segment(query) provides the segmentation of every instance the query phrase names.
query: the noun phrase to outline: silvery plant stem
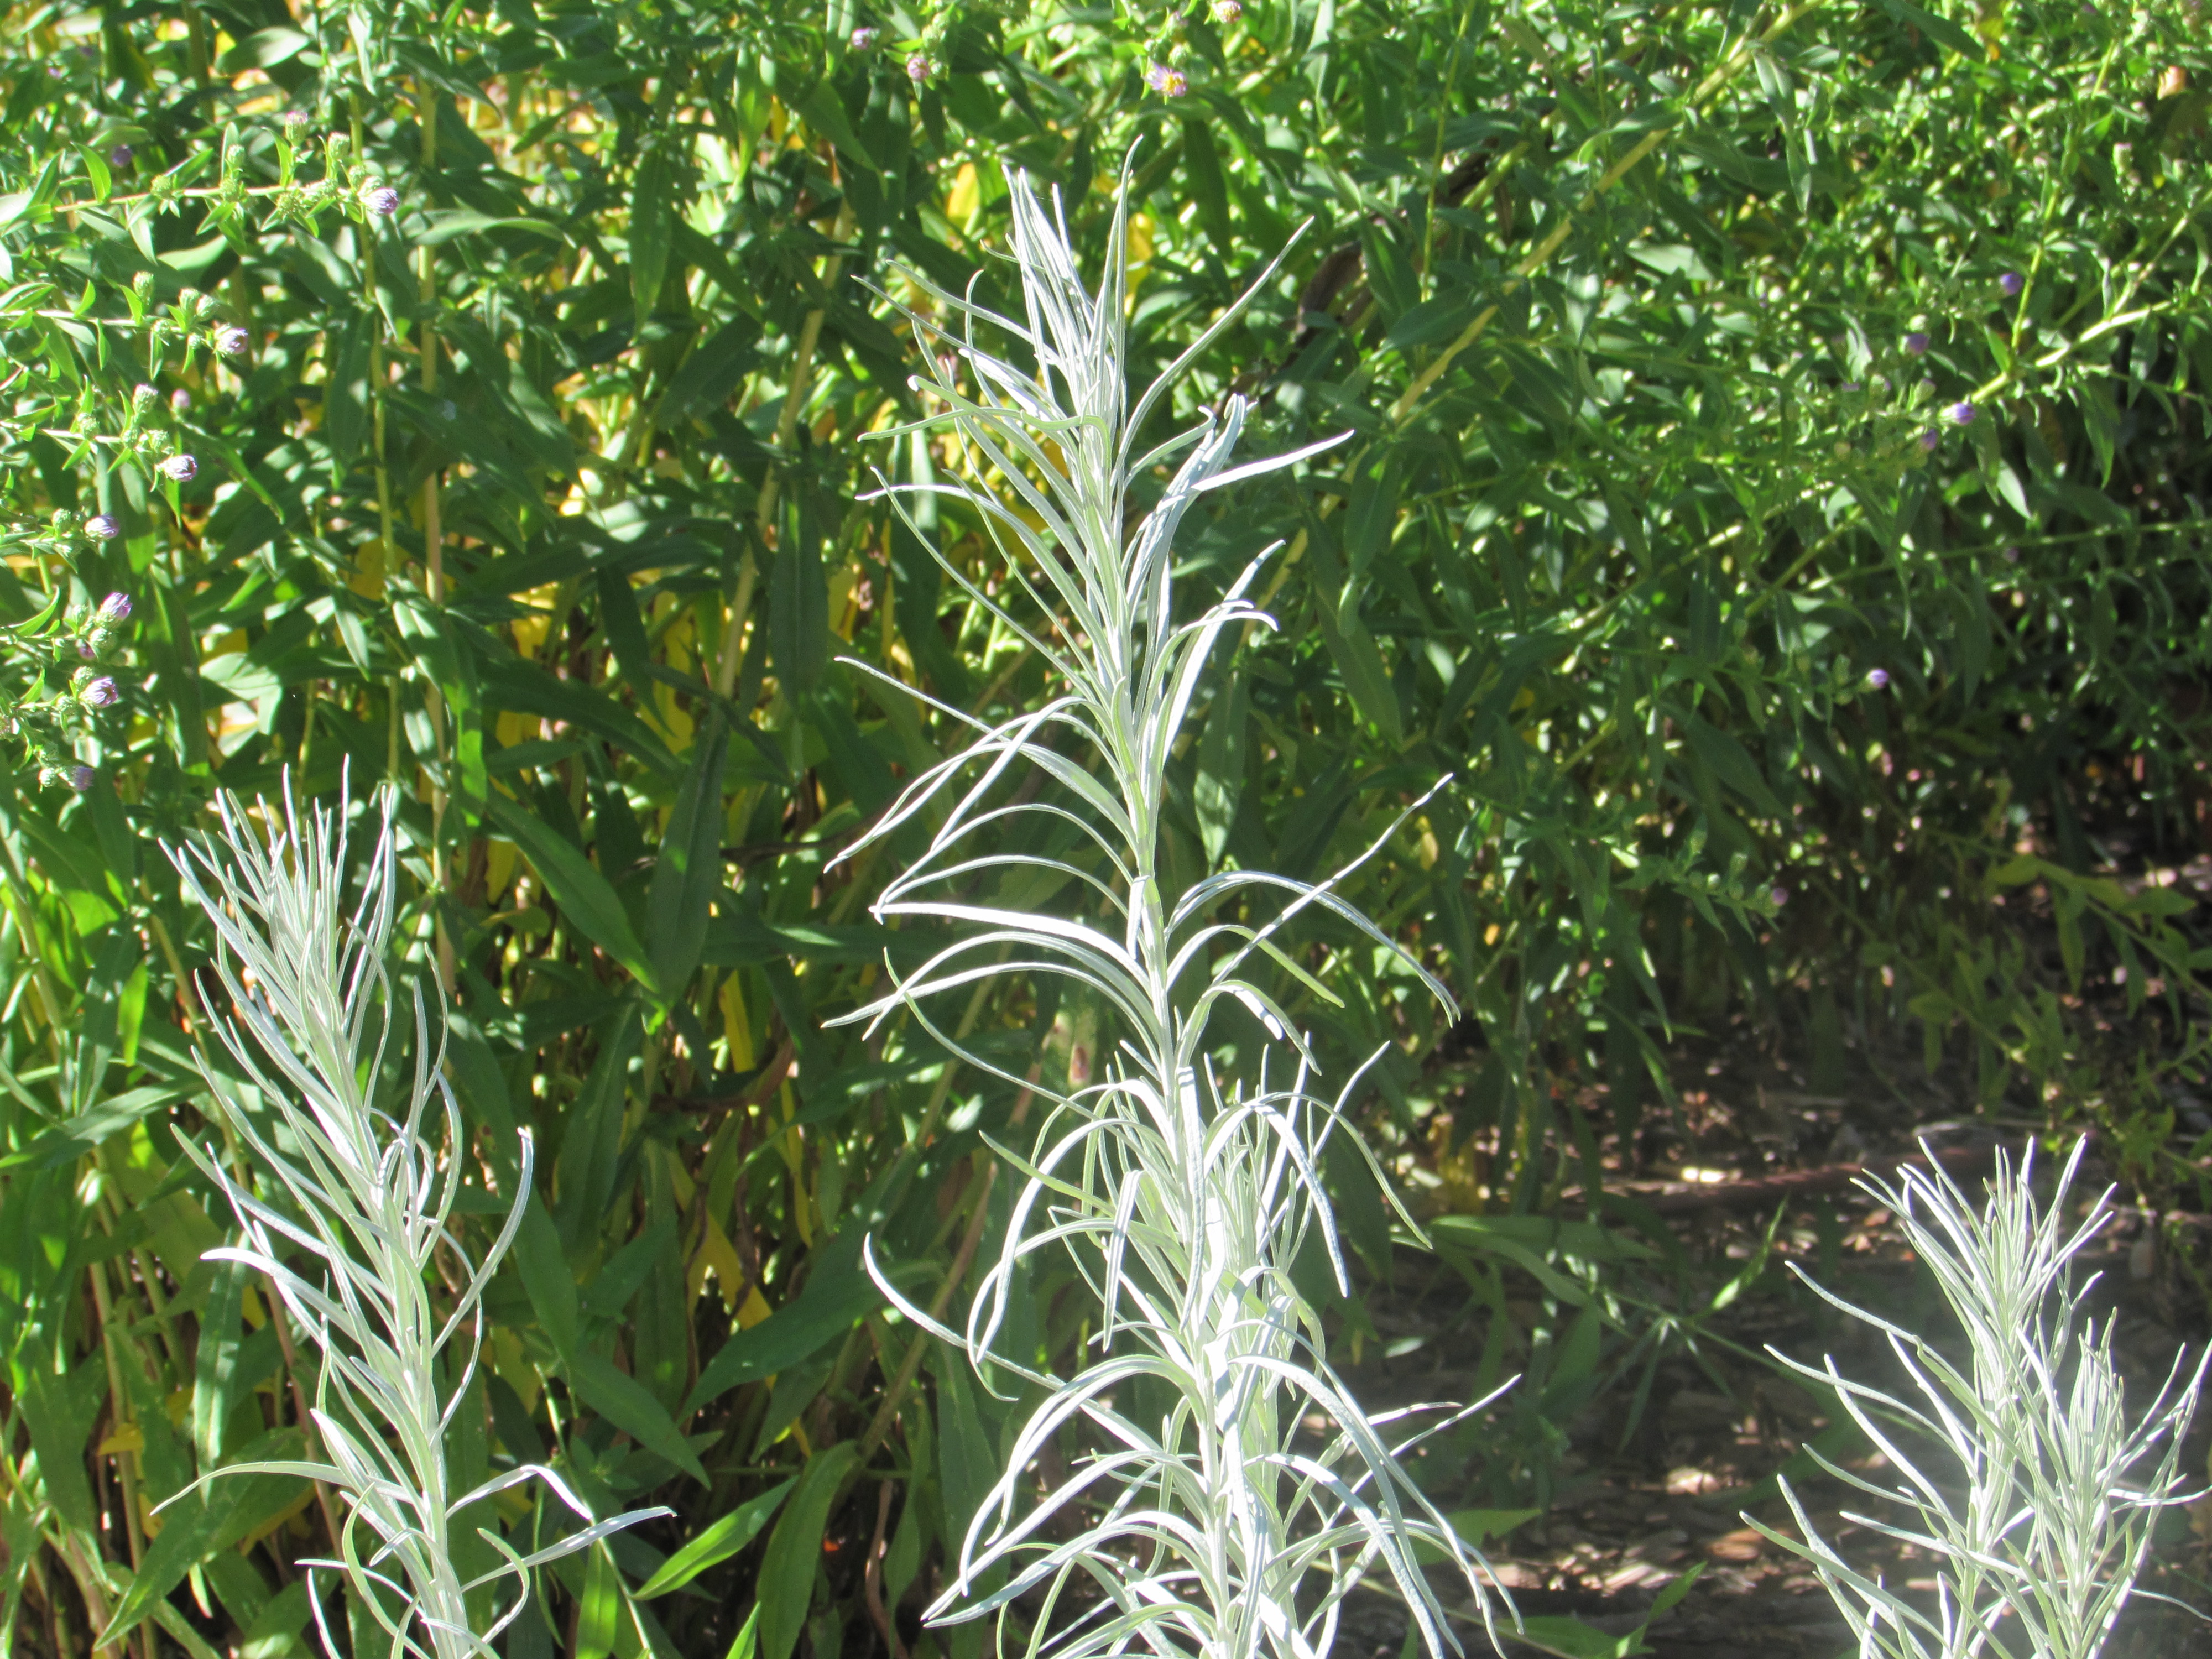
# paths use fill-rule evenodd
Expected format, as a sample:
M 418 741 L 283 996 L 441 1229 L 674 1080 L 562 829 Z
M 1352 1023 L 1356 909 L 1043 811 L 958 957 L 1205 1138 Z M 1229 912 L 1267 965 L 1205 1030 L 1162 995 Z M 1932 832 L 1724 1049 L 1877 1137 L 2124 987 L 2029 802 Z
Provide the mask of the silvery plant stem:
M 1832 1390 L 1897 1478 L 1891 1486 L 1820 1457 L 1823 1468 L 1858 1492 L 1887 1500 L 1883 1515 L 1844 1517 L 1934 1559 L 1937 1602 L 1930 1610 L 1851 1565 L 1819 1532 L 1801 1498 L 1784 1486 L 1802 1540 L 1744 1518 L 1770 1539 L 1810 1560 L 1859 1640 L 1862 1654 L 1899 1659 L 2092 1659 L 2103 1647 L 2145 1561 L 2158 1512 L 2179 1501 L 2179 1460 L 2212 1349 L 2191 1370 L 2179 1354 L 2157 1393 L 2130 1419 L 2112 1349 L 2114 1320 L 2099 1325 L 2082 1311 L 2094 1277 L 2075 1280 L 2073 1261 L 2111 1218 L 2109 1189 L 2069 1232 L 2064 1216 L 2087 1142 L 2077 1142 L 2045 1204 L 2033 1191 L 2033 1148 L 2016 1163 L 2001 1154 L 1978 1212 L 1941 1166 L 1906 1167 L 1896 1183 L 1867 1179 L 1859 1184 L 1893 1215 L 1916 1258 L 1929 1269 L 1964 1340 L 1963 1364 L 1929 1338 L 1812 1286 L 1833 1306 L 1882 1333 L 1910 1384 L 1904 1397 L 1844 1376 L 1832 1356 L 1820 1367 L 1784 1362 Z
M 397 1659 L 489 1659 L 495 1639 L 521 1611 L 532 1571 L 662 1510 L 635 1510 L 598 1522 L 553 1469 L 525 1464 L 455 1495 L 447 1464 L 446 1434 L 477 1365 L 483 1292 L 513 1241 L 530 1193 L 533 1158 L 526 1131 L 505 1224 L 475 1265 L 451 1222 L 467 1160 L 459 1108 L 442 1073 L 444 1023 L 412 989 L 412 1072 L 391 1098 L 384 1080 L 396 999 L 388 969 L 397 879 L 390 793 L 362 895 L 348 910 L 345 808 L 298 811 L 288 783 L 281 810 L 259 804 L 265 831 L 235 799 L 222 799 L 221 836 L 166 850 L 216 932 L 221 998 L 205 997 L 228 1067 L 199 1055 L 214 1116 L 249 1154 L 253 1175 L 231 1169 L 190 1134 L 179 1139 L 203 1173 L 222 1191 L 243 1233 L 240 1243 L 206 1253 L 266 1276 L 319 1358 L 312 1423 L 320 1459 L 240 1463 L 207 1474 L 172 1503 L 226 1475 L 276 1472 L 325 1483 L 342 1504 L 337 1559 L 307 1562 L 312 1597 L 315 1570 L 342 1575 Z M 520 1556 L 493 1531 L 478 1529 L 500 1565 L 466 1577 L 454 1560 L 454 1519 L 475 1503 L 531 1481 L 542 1482 L 583 1524 L 544 1549 Z M 513 1594 L 478 1629 L 469 1608 L 471 1593 L 504 1583 Z M 432 1294 L 440 1251 L 459 1269 L 459 1285 L 442 1312 Z M 315 1614 L 327 1650 L 338 1654 L 318 1596 Z
M 1011 172 L 1012 262 L 1023 314 L 1002 317 L 908 274 L 927 414 L 903 432 L 956 433 L 967 476 L 884 489 L 919 535 L 911 498 L 931 492 L 963 503 L 995 544 L 1000 583 L 939 557 L 952 580 L 1046 664 L 1054 690 L 1042 705 L 994 725 L 934 703 L 976 735 L 967 749 L 919 775 L 859 847 L 911 831 L 927 843 L 873 907 L 884 921 L 932 927 L 936 952 L 852 1018 L 877 1024 L 897 1013 L 982 1072 L 1028 1085 L 947 1034 L 931 1011 L 943 994 L 1010 972 L 1060 980 L 1114 1032 L 1096 1079 L 1036 1085 L 1048 1109 L 1031 1146 L 993 1146 L 1022 1180 L 1004 1240 L 960 1332 L 935 1324 L 868 1261 L 906 1316 L 964 1352 L 988 1386 L 1018 1379 L 1038 1396 L 929 1616 L 943 1622 L 998 1616 L 1000 1646 L 1072 1659 L 1133 1651 L 1196 1659 L 1317 1659 L 1330 1648 L 1344 1595 L 1372 1574 L 1394 1581 L 1431 1654 L 1460 1646 L 1420 1560 L 1455 1566 L 1486 1627 L 1499 1596 L 1483 1565 L 1403 1469 L 1403 1454 L 1472 1408 L 1427 1407 L 1370 1416 L 1330 1365 L 1322 1321 L 1295 1284 L 1291 1267 L 1312 1239 L 1349 1291 L 1319 1159 L 1333 1133 L 1379 1168 L 1343 1119 L 1360 1074 L 1322 1092 L 1317 1057 L 1277 998 L 1300 992 L 1334 1003 L 1286 929 L 1320 917 L 1396 956 L 1449 1009 L 1449 994 L 1340 893 L 1363 857 L 1318 884 L 1231 866 L 1176 890 L 1161 857 L 1169 763 L 1223 633 L 1274 626 L 1247 598 L 1266 553 L 1210 605 L 1181 607 L 1171 555 L 1178 523 L 1203 493 L 1304 460 L 1331 444 L 1232 467 L 1247 410 L 1234 395 L 1188 430 L 1146 449 L 1147 423 L 1182 374 L 1273 277 L 1276 266 L 1133 403 L 1125 385 L 1126 198 L 1115 213 L 1102 279 L 1086 288 L 1064 221 Z M 1066 1376 L 1002 1341 L 1009 1302 L 1032 1257 L 1071 1261 L 1097 1300 L 1095 1328 Z M 1217 1076 L 1218 1015 L 1233 1012 L 1266 1056 L 1241 1077 Z M 1030 1469 L 1063 1437 L 1083 1449 L 1066 1481 L 1037 1495 Z M 1167 478 L 1141 519 L 1127 505 L 1133 479 Z

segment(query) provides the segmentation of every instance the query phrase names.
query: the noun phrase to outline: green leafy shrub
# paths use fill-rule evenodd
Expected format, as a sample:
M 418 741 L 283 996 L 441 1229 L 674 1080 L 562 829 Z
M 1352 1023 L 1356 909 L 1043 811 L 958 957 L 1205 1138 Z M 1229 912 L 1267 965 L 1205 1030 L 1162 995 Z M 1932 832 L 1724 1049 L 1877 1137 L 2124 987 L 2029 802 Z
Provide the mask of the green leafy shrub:
M 1097 1009 L 1012 972 L 976 980 L 945 1029 L 994 1070 L 955 1062 L 921 1025 L 831 1026 L 922 958 L 869 909 L 932 826 L 831 863 L 966 733 L 937 703 L 996 724 L 1059 693 L 1049 661 L 931 562 L 927 537 L 980 588 L 998 568 L 986 525 L 957 498 L 915 499 L 916 534 L 866 489 L 959 476 L 966 452 L 923 434 L 862 444 L 919 416 L 912 356 L 863 277 L 910 304 L 893 261 L 1006 313 L 1004 161 L 1065 189 L 1078 256 L 1103 264 L 1112 176 L 1133 143 L 1128 359 L 1143 379 L 1177 359 L 1309 217 L 1300 253 L 1188 366 L 1177 418 L 1243 397 L 1255 454 L 1356 434 L 1324 460 L 1216 494 L 1185 520 L 1176 580 L 1210 601 L 1271 541 L 1287 540 L 1253 597 L 1275 617 L 1199 685 L 1163 806 L 1162 859 L 1181 886 L 1225 867 L 1318 879 L 1452 775 L 1345 890 L 1470 1012 L 1452 1028 L 1413 964 L 1318 909 L 1295 918 L 1267 990 L 1334 1078 L 1387 1043 L 1359 1109 L 1378 1158 L 1485 1214 L 1455 1237 L 1492 1301 L 1497 1364 L 1528 1369 L 1507 1479 L 1542 1489 L 1546 1420 L 1645 1356 L 1626 1303 L 1551 1301 L 1528 1330 L 1499 1291 L 1522 1225 L 1665 1115 L 1671 1039 L 1748 1019 L 1830 1082 L 1915 1032 L 1961 1102 L 2101 1121 L 2150 1187 L 2189 1176 L 2166 1139 L 2202 1042 L 2196 933 L 2173 872 L 2197 850 L 2204 656 L 2197 386 L 2204 366 L 2203 51 L 2184 7 L 1623 11 L 1268 3 L 1139 15 L 535 4 L 287 9 L 223 0 L 167 12 L 19 7 L 0 50 L 0 338 L 9 778 L 0 788 L 4 1420 L 11 1426 L 1 1626 L 78 1652 L 134 1593 L 149 1645 L 303 1631 L 306 1489 L 258 1476 L 211 1484 L 212 1532 L 177 1531 L 154 1507 L 301 1420 L 315 1374 L 262 1286 L 198 1264 L 227 1207 L 181 1150 L 213 1132 L 192 1058 L 213 936 L 147 842 L 198 829 L 217 791 L 331 793 L 344 770 L 398 787 L 397 941 L 451 994 L 448 1070 L 478 1158 L 533 1133 L 539 1175 L 452 1429 L 464 1485 L 544 1462 L 599 1516 L 657 1501 L 678 1515 L 549 1566 L 510 1652 L 724 1650 L 745 1627 L 764 1659 L 917 1637 L 898 1620 L 955 1553 L 1007 1428 L 993 1398 L 884 1303 L 858 1255 L 869 1227 L 912 1301 L 941 1318 L 1009 1218 L 992 1159 L 1029 1079 L 1080 1083 L 1116 1038 Z M 1002 1350 L 1047 1368 L 1081 1335 L 1067 1279 L 1039 1273 L 1010 1291 Z M 1356 1255 L 1386 1264 L 1390 1213 L 1350 1146 L 1324 1170 Z M 495 1519 L 519 1553 L 556 1540 L 569 1511 L 514 1498 Z M 472 1251 L 507 1213 L 489 1161 L 455 1203 Z M 1633 1244 L 1593 1227 L 1582 1261 L 1618 1271 Z

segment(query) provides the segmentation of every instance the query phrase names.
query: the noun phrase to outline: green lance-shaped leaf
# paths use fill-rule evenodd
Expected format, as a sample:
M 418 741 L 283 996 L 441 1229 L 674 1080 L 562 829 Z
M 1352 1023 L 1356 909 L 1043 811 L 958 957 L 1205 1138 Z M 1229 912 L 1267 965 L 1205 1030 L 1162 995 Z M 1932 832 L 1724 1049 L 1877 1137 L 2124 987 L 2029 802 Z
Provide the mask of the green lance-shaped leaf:
M 1788 815 L 1747 750 L 1734 737 L 1692 714 L 1683 722 L 1692 749 L 1723 782 L 1765 815 L 1778 817 Z
M 629 1434 L 637 1443 L 704 1485 L 708 1483 L 707 1474 L 663 1407 L 645 1387 L 601 1355 L 587 1352 L 575 1355 L 568 1366 L 568 1379 L 584 1401 L 617 1428 Z
M 195 1375 L 191 1424 L 195 1450 L 201 1467 L 215 1467 L 223 1460 L 225 1427 L 240 1395 L 234 1386 L 242 1339 L 243 1293 L 251 1279 L 250 1271 L 239 1262 L 222 1262 L 215 1267 L 199 1320 L 194 1364 Z
M 635 1002 L 619 1009 L 612 1029 L 605 1032 L 599 1054 L 570 1110 L 558 1170 L 560 1195 L 556 1213 L 564 1252 L 569 1261 L 581 1259 L 605 1224 L 614 1202 L 627 1107 L 629 1063 L 638 1052 L 643 1027 Z
M 1200 743 L 1193 797 L 1208 866 L 1218 865 L 1243 798 L 1250 707 L 1242 676 L 1232 677 L 1214 702 Z
M 81 1533 L 92 1533 L 96 1524 L 91 1487 L 86 1474 L 86 1442 L 107 1397 L 106 1372 L 96 1360 L 82 1362 L 65 1377 L 55 1376 L 36 1354 L 27 1355 L 16 1375 L 17 1397 L 50 1502 L 66 1523 Z
M 772 1376 L 805 1361 L 850 1332 L 857 1322 L 882 1304 L 883 1293 L 860 1263 L 861 1241 L 857 1230 L 849 1227 L 818 1245 L 808 1265 L 805 1282 L 798 1297 L 756 1325 L 732 1333 L 702 1369 L 682 1410 L 687 1418 L 734 1388 Z
M 788 505 L 785 515 L 785 542 L 775 555 L 770 577 L 769 634 L 773 659 L 779 673 L 799 691 L 811 691 L 819 684 L 829 659 L 830 633 L 826 575 L 806 513 L 795 502 Z
M 705 944 L 712 905 L 721 884 L 722 781 L 729 738 L 720 714 L 711 714 L 694 746 L 693 763 L 678 794 L 656 860 L 647 899 L 647 922 L 654 981 L 667 997 L 678 997 L 696 968 Z
M 813 1452 L 770 1535 L 762 1562 L 757 1596 L 760 1621 L 757 1651 L 759 1659 L 790 1659 L 811 1608 L 830 1507 L 845 1478 L 858 1459 L 859 1449 L 854 1442 L 843 1441 Z
M 637 939 L 618 895 L 580 849 L 526 808 L 495 792 L 488 800 L 488 816 L 528 857 L 570 923 L 589 941 L 631 972 L 649 992 L 659 989 L 646 950 Z
M 647 1601 L 674 1591 L 746 1547 L 773 1516 L 796 1482 L 787 1479 L 724 1516 L 670 1556 L 633 1594 L 635 1601 Z

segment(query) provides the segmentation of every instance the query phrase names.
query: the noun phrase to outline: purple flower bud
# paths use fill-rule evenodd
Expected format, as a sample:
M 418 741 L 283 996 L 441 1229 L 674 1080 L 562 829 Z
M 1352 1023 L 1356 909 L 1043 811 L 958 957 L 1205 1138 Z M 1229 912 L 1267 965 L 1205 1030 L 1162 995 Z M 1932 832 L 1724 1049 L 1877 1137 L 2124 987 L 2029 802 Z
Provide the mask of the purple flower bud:
M 100 619 L 112 623 L 126 620 L 132 613 L 132 602 L 125 593 L 112 591 L 103 600 L 96 614 Z
M 1923 432 L 1919 441 L 1920 446 L 1925 452 L 1933 453 L 1940 446 L 1940 434 L 1933 429 Z
M 189 454 L 179 454 L 168 458 L 159 463 L 159 470 L 167 477 L 178 483 L 190 482 L 196 475 L 198 469 L 196 459 Z
M 1930 343 L 1929 336 L 1923 331 L 1915 331 L 1907 333 L 1904 337 L 1903 347 L 1908 354 L 1916 356 L 1923 356 L 1929 348 Z
M 880 33 L 876 27 L 863 26 L 854 28 L 849 38 L 849 48 L 855 52 L 866 52 L 872 50 L 878 43 Z
M 87 683 L 78 693 L 80 700 L 88 707 L 97 708 L 111 706 L 118 700 L 119 694 L 114 680 L 111 677 L 100 676 Z
M 80 793 L 88 792 L 97 781 L 97 775 L 92 767 L 80 764 L 70 769 L 67 777 L 71 787 Z
M 309 118 L 306 112 L 295 108 L 286 111 L 281 118 L 281 125 L 289 129 L 303 129 L 308 125 Z
M 380 185 L 363 189 L 360 198 L 362 205 L 371 213 L 379 216 L 389 217 L 396 214 L 400 204 L 400 193 L 393 187 Z
M 1866 677 L 1866 684 L 1872 689 L 1877 690 L 1885 690 L 1890 682 L 1890 676 L 1885 669 L 1877 667 L 1869 672 Z
M 98 650 L 89 639 L 78 641 L 77 648 L 81 659 L 88 661 L 95 660 L 99 654 Z
M 124 143 L 118 143 L 109 150 L 106 159 L 112 168 L 118 171 L 128 168 L 131 165 L 134 156 L 132 147 Z
M 113 517 L 105 514 L 99 514 L 87 520 L 83 526 L 84 532 L 88 538 L 103 542 L 113 539 L 120 533 L 120 526 Z
M 185 414 L 191 408 L 192 401 L 191 393 L 184 388 L 179 387 L 172 392 L 169 401 L 172 412 L 179 416 Z
M 216 350 L 224 356 L 234 357 L 243 355 L 248 347 L 250 337 L 246 330 L 241 326 L 231 324 L 215 330 L 213 339 Z
M 1240 19 L 1243 9 L 1240 0 L 1214 0 L 1211 9 L 1216 21 L 1224 26 L 1232 25 Z
M 1164 96 L 1170 99 L 1182 97 L 1188 90 L 1187 80 L 1182 71 L 1171 66 L 1153 63 L 1148 65 L 1144 76 L 1146 85 Z
M 917 84 L 927 82 L 933 72 L 933 67 L 927 55 L 918 52 L 909 56 L 906 62 L 905 68 L 909 78 Z
M 2015 563 L 2019 561 L 2021 550 L 2017 545 L 2008 545 L 2002 550 L 2002 556 L 2008 562 Z
M 2024 279 L 2019 273 L 2008 271 L 2000 276 L 1999 284 L 2003 294 L 2008 297 L 2017 297 L 2024 287 Z
M 1976 417 L 1976 410 L 1971 403 L 1964 400 L 1947 408 L 1946 414 L 1954 422 L 1962 427 L 1970 424 Z
M 1788 887 L 1777 884 L 1770 890 L 1769 896 L 1771 902 L 1778 908 L 1785 904 L 1791 895 Z

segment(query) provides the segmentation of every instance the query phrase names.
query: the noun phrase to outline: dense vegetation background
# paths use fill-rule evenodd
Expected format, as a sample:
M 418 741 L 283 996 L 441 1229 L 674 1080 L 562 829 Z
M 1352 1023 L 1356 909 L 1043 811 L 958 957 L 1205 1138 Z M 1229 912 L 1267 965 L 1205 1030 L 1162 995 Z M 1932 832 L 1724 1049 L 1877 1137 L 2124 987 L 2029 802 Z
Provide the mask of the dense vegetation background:
M 988 625 L 869 489 L 961 472 L 951 443 L 870 438 L 915 413 L 902 267 L 1000 303 L 1002 166 L 1052 182 L 1096 256 L 1119 177 L 1135 201 L 1133 359 L 1162 366 L 1304 228 L 1253 311 L 1192 367 L 1181 412 L 1239 391 L 1257 405 L 1252 454 L 1354 434 L 1298 470 L 1213 498 L 1180 544 L 1185 582 L 1214 589 L 1274 543 L 1261 585 L 1279 622 L 1221 659 L 1177 782 L 1176 856 L 1314 876 L 1347 863 L 1443 775 L 1451 778 L 1352 879 L 1354 896 L 1455 988 L 1469 1017 L 1447 1028 L 1410 975 L 1316 916 L 1282 989 L 1338 1063 L 1390 1042 L 1364 1105 L 1373 1140 L 1429 1213 L 1451 1212 L 1492 1376 L 1528 1378 L 1435 1478 L 1541 1502 L 1567 1414 L 1642 1376 L 1711 1299 L 1694 1263 L 1656 1304 L 1606 1293 L 1623 1253 L 1526 1219 L 1667 1152 L 1684 1042 L 1741 1030 L 1833 1095 L 1918 1055 L 1960 1111 L 2015 1127 L 2094 1127 L 2147 1202 L 2194 1196 L 2205 964 L 2187 872 L 2208 849 L 2204 378 L 2212 369 L 2203 27 L 2194 4 L 1582 5 L 1228 0 L 1186 11 L 502 0 L 486 7 L 194 0 L 11 8 L 0 57 L 0 318 L 9 739 L 0 775 L 1 1650 L 285 1653 L 313 1639 L 301 1570 L 327 1524 L 304 1484 L 259 1476 L 155 1516 L 200 1470 L 298 1445 L 312 1369 L 243 1273 L 200 1262 L 224 1212 L 177 1147 L 202 1129 L 191 1056 L 209 937 L 155 844 L 204 826 L 214 793 L 398 787 L 413 890 L 411 969 L 451 992 L 450 1065 L 489 1216 L 532 1126 L 540 1185 L 453 1442 L 462 1471 L 545 1456 L 599 1507 L 659 1501 L 676 1513 L 550 1571 L 508 1652 L 720 1654 L 760 1598 L 760 1654 L 977 1653 L 978 1626 L 917 1637 L 896 1610 L 937 1573 L 994 1465 L 1002 1406 L 883 1308 L 858 1259 L 864 1232 L 919 1300 L 945 1309 L 1005 1215 L 989 1152 L 1026 1103 L 900 1024 L 871 1039 L 823 1025 L 915 945 L 868 917 L 892 854 L 832 857 L 962 726 L 841 658 L 959 708 L 1003 712 L 1048 691 L 1023 641 Z M 1087 1071 L 1114 1035 L 1099 1013 L 1014 976 L 978 987 L 961 1029 L 1010 1070 Z M 1079 1340 L 1084 1302 L 1044 1275 L 1018 1314 L 1040 1355 Z M 1370 1273 L 1389 1271 L 1389 1212 L 1348 1158 L 1340 1200 Z M 951 507 L 921 523 L 981 582 L 995 556 Z M 567 1519 L 520 1499 L 481 1517 L 520 1548 Z

